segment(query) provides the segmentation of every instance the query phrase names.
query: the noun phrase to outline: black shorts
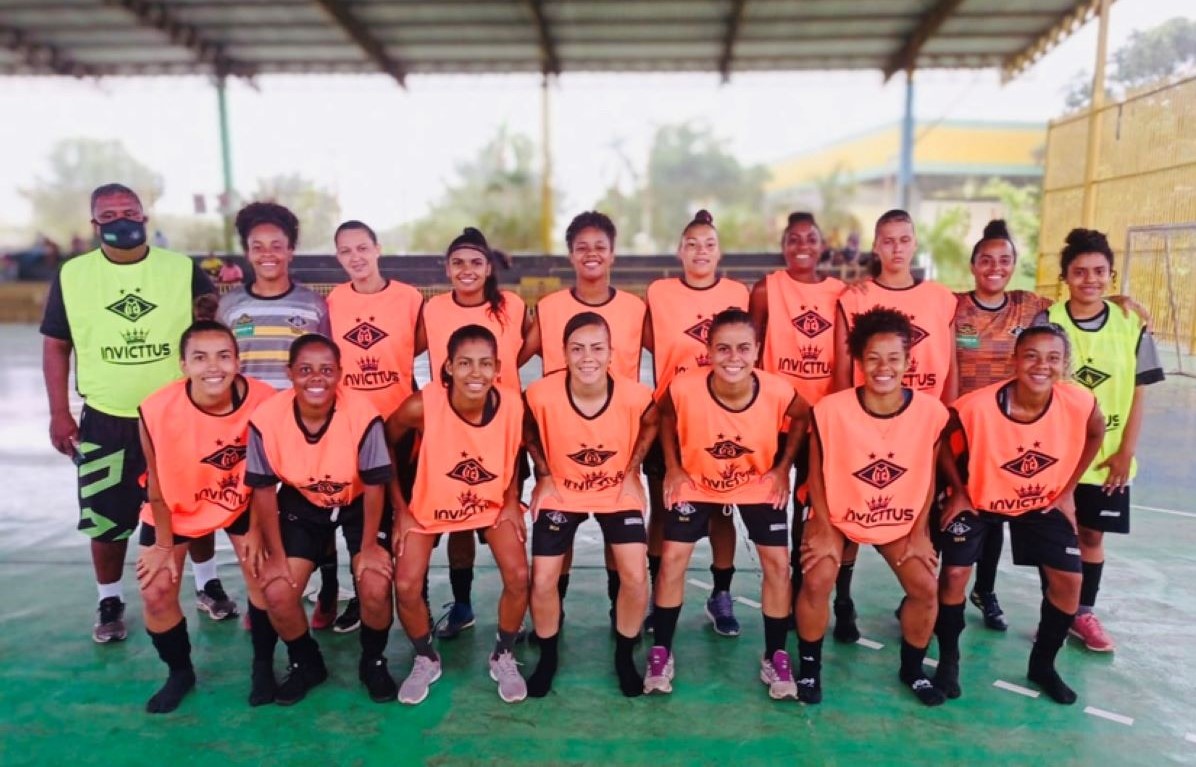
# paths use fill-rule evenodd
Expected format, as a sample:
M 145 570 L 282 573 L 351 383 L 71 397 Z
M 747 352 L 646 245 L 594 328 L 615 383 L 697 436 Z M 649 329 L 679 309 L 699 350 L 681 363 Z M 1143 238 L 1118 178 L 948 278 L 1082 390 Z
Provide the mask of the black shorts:
M 1062 512 L 1055 508 L 1043 511 L 1033 511 L 1009 518 L 1011 549 L 1014 565 L 1044 566 L 1070 573 L 1078 573 L 1082 570 L 1077 532 Z
M 248 510 L 237 517 L 223 529 L 229 535 L 244 535 L 249 531 L 250 519 L 250 514 Z M 142 521 L 139 534 L 139 543 L 143 546 L 153 546 L 156 542 L 156 529 L 153 524 Z M 196 537 L 183 536 L 176 533 L 172 536 L 175 545 L 193 542 Z
M 802 440 L 793 464 L 795 471 L 792 485 L 793 491 L 805 490 L 800 493 L 799 503 L 805 506 L 809 504 L 807 483 L 809 474 L 809 450 L 810 440 L 807 434 Z M 777 455 L 774 461 L 774 467 L 778 466 L 781 462 L 787 437 L 787 433 L 781 431 L 778 435 L 777 450 Z
M 684 502 L 667 510 L 664 523 L 664 540 L 685 543 L 695 543 L 708 535 L 711 516 L 720 513 L 730 514 L 732 507 L 720 504 L 700 502 Z M 743 504 L 738 506 L 741 518 L 748 532 L 749 539 L 760 546 L 789 546 L 789 527 L 786 509 L 777 509 L 768 504 Z
M 418 432 L 410 429 L 393 447 L 398 464 L 396 468 L 396 475 L 401 495 L 406 502 L 410 503 L 416 474 L 418 466 L 418 448 L 417 444 Z
M 280 508 L 280 526 L 284 550 L 288 558 L 305 559 L 317 565 L 327 560 L 328 551 L 334 547 L 336 530 L 340 527 L 351 558 L 361 551 L 364 523 L 363 496 L 349 505 L 338 509 L 335 520 L 315 521 L 306 514 L 301 515 Z M 387 550 L 391 550 L 391 532 L 393 524 L 393 514 L 388 502 L 384 507 L 376 541 Z
M 105 542 L 126 541 L 137 529 L 141 507 L 146 499 L 143 477 L 146 471 L 146 461 L 141 447 L 138 419 L 112 416 L 84 405 L 79 424 L 78 495 L 80 514 L 78 529 L 93 540 Z
M 468 536 L 473 532 L 479 544 L 487 545 L 486 532 L 487 528 L 482 527 L 471 531 L 469 530 L 458 531 L 447 534 L 449 536 L 455 536 L 459 535 Z M 438 548 L 442 539 L 446 534 L 442 533 L 436 533 L 433 543 L 433 549 Z
M 532 556 L 562 556 L 572 547 L 577 529 L 591 514 L 584 512 L 540 511 L 532 529 Z M 647 544 L 647 532 L 643 513 L 634 510 L 592 514 L 602 531 L 605 544 L 610 546 L 625 544 Z
M 643 470 L 646 476 L 651 479 L 663 479 L 666 469 L 661 441 L 658 437 L 652 443 L 642 463 Z
M 1108 496 L 1099 485 L 1078 484 L 1074 494 L 1076 509 L 1077 522 L 1080 527 L 1108 533 L 1125 534 L 1130 533 L 1130 488 L 1126 487 Z
M 937 506 L 933 510 L 930 522 L 933 542 L 940 555 L 942 566 L 959 567 L 971 567 L 981 558 L 985 540 L 993 528 L 997 528 L 1012 518 L 1004 515 L 972 511 L 966 511 L 957 516 L 945 530 L 940 529 L 939 518 L 940 512 Z

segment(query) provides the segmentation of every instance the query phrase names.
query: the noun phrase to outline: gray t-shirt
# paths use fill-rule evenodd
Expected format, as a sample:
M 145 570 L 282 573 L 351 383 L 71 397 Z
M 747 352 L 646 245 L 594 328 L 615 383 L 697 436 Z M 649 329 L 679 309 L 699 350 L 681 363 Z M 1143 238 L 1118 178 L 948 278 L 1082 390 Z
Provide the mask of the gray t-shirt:
M 326 302 L 319 294 L 301 285 L 293 284 L 290 290 L 280 296 L 262 297 L 252 293 L 252 285 L 238 288 L 223 295 L 220 300 L 217 319 L 231 328 L 236 338 L 241 362 L 241 372 L 263 381 L 280 390 L 291 387 L 286 372 L 289 350 L 293 341 L 301 335 L 315 333 L 331 336 Z

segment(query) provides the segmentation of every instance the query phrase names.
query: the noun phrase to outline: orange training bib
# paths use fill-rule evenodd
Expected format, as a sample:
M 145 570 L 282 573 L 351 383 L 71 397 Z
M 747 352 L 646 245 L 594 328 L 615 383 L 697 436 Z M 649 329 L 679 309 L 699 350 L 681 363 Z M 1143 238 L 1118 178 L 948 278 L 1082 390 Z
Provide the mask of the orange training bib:
M 498 341 L 498 357 L 502 368 L 495 384 L 517 395 L 521 388 L 517 360 L 523 342 L 522 325 L 525 313 L 525 303 L 516 293 L 504 290 L 503 323 L 491 315 L 488 303 L 470 307 L 459 305 L 451 291 L 433 297 L 424 304 L 423 315 L 432 380 L 435 385 L 439 385 L 439 376 L 447 355 L 447 343 L 453 332 L 466 325 L 475 324 L 489 329 Z
M 679 278 L 663 278 L 650 284 L 647 291 L 647 304 L 651 317 L 654 345 L 654 368 L 657 399 L 661 396 L 676 374 L 709 365 L 707 342 L 710 325 L 714 315 L 730 307 L 748 310 L 749 290 L 741 283 L 724 277 L 708 288 L 691 288 Z
M 834 348 L 834 324 L 838 317 L 836 303 L 844 288 L 843 281 L 829 277 L 818 283 L 804 283 L 794 280 L 782 269 L 768 275 L 765 280 L 767 293 L 768 319 L 762 355 L 762 365 L 765 370 L 786 376 L 804 400 L 813 405 L 831 391 Z
M 557 291 L 540 299 L 535 308 L 540 328 L 541 348 L 544 375 L 566 368 L 563 339 L 564 328 L 574 315 L 587 311 L 597 313 L 605 319 L 610 327 L 612 355 L 611 372 L 617 376 L 634 381 L 639 381 L 643 324 L 646 306 L 640 298 L 625 291 L 613 290 L 609 300 L 599 305 L 589 305 L 578 300 L 571 289 Z
M 341 351 L 343 372 L 341 387 L 356 390 L 368 398 L 385 419 L 412 393 L 415 331 L 423 296 L 416 288 L 398 281 L 388 280 L 382 291 L 372 294 L 358 293 L 349 282 L 333 288 L 327 299 L 332 336 Z

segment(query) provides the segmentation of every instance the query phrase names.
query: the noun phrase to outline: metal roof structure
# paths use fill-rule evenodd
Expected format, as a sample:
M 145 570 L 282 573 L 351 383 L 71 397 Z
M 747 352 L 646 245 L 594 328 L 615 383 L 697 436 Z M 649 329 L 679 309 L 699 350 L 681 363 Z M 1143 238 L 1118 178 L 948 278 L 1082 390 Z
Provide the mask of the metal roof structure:
M 426 74 L 684 71 L 719 73 L 725 80 L 742 71 L 881 70 L 887 78 L 902 71 L 932 68 L 999 68 L 1011 79 L 1098 12 L 1097 0 L 463 0 L 0 0 L 0 75 L 44 74 L 83 77 L 202 74 L 248 77 L 273 73 L 387 73 L 403 86 L 409 76 Z

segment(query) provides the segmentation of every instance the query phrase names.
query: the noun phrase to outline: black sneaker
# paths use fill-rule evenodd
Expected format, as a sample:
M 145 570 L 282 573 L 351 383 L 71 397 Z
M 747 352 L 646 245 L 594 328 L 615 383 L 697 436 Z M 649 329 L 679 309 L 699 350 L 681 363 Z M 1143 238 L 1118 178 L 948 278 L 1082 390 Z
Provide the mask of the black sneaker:
M 321 656 L 317 655 L 310 664 L 301 664 L 294 661 L 288 665 L 286 678 L 278 685 L 275 695 L 275 703 L 284 706 L 289 706 L 299 702 L 306 696 L 307 692 L 325 681 L 328 676 L 327 669 Z
M 359 664 L 359 679 L 365 686 L 372 701 L 379 703 L 393 702 L 397 699 L 398 691 L 397 685 L 387 668 L 387 661 L 383 656 L 371 659 L 362 658 Z
M 333 624 L 333 630 L 337 633 L 349 633 L 358 630 L 361 624 L 359 599 L 354 597 L 349 600 L 344 610 L 336 619 Z
M 93 629 L 92 639 L 97 643 L 106 643 L 125 640 L 127 636 L 127 630 L 123 619 L 125 611 L 125 603 L 118 597 L 108 597 L 100 600 L 97 611 L 97 619 Z
M 856 621 L 856 613 L 853 601 L 849 599 L 843 600 L 836 599 L 833 603 L 833 610 L 835 617 L 835 625 L 833 631 L 833 638 L 839 643 L 856 643 L 861 637 Z
M 1008 624 L 995 593 L 981 593 L 973 590 L 970 594 L 969 599 L 983 614 L 985 626 L 992 630 L 1004 632 L 1008 629 Z

